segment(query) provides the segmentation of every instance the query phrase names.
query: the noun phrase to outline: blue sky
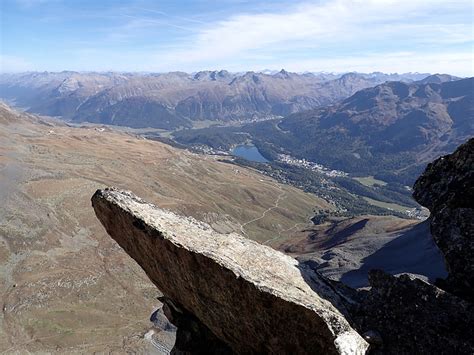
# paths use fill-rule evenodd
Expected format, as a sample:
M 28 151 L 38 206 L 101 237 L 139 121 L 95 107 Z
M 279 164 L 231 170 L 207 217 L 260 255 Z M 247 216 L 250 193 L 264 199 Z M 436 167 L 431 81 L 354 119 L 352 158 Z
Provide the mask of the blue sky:
M 65 70 L 94 71 L 145 71 L 162 72 L 178 70 L 190 72 L 208 69 L 226 69 L 232 71 L 240 71 L 284 68 L 289 71 L 368 72 L 442 72 L 465 76 L 474 75 L 473 62 L 473 6 L 471 0 L 377 0 L 255 1 L 233 0 L 160 1 L 140 0 L 131 1 L 87 0 L 1 0 L 1 36 L 0 71 L 7 72 L 38 70 L 58 71 Z

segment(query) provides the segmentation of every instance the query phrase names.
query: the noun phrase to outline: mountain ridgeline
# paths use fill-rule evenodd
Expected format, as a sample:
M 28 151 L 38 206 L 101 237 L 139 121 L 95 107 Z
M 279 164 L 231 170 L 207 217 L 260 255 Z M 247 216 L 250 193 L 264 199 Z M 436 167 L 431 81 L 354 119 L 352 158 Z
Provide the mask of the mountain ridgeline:
M 233 73 L 222 71 L 204 71 L 193 74 L 178 72 L 159 74 L 113 73 L 80 73 L 76 72 L 4 74 L 0 75 L 0 98 L 11 101 L 17 106 L 25 108 L 30 112 L 51 116 L 59 116 L 77 122 L 86 122 L 120 125 L 138 128 L 147 127 L 170 129 L 193 126 L 193 121 L 207 120 L 220 121 L 248 121 L 283 116 L 331 104 L 346 98 L 358 91 L 391 80 L 413 81 L 424 78 L 427 74 L 391 74 L 375 73 L 369 74 L 349 73 L 342 75 L 306 73 L 302 74 L 290 73 L 284 70 L 271 74 L 253 72 L 241 73 Z

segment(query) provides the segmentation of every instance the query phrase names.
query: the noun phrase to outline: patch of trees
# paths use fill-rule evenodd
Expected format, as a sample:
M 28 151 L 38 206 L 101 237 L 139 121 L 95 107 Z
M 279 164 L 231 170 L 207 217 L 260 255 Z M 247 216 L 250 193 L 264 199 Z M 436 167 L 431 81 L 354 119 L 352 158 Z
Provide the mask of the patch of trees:
M 351 178 L 342 177 L 338 177 L 333 179 L 337 185 L 346 189 L 355 194 L 388 203 L 395 203 L 414 208 L 419 206 L 411 196 L 411 192 L 406 189 L 405 187 L 395 183 L 390 183 L 385 186 L 375 184 L 373 187 L 368 187 Z
M 406 219 L 408 215 L 395 211 L 390 211 L 384 208 L 372 205 L 362 198 L 344 186 L 340 186 L 332 181 L 326 176 L 314 171 L 278 162 L 273 162 L 264 164 L 245 160 L 246 159 L 237 158 L 231 163 L 254 168 L 269 176 L 270 176 L 283 183 L 289 184 L 308 192 L 313 193 L 334 205 L 336 209 L 332 211 L 318 211 L 315 215 L 315 220 L 321 223 L 328 217 L 350 217 L 358 215 L 370 214 L 377 215 L 395 215 Z

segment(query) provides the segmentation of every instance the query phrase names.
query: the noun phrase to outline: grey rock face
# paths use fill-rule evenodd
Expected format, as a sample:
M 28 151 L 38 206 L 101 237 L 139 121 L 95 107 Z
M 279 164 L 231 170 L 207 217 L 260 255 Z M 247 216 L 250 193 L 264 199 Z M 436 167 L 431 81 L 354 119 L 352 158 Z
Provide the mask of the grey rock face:
M 359 291 L 359 303 L 352 311 L 352 315 L 358 324 L 358 329 L 371 337 L 365 337 L 373 346 L 372 353 L 381 354 L 471 354 L 474 350 L 474 309 L 473 305 L 428 283 L 407 274 L 395 277 L 378 270 L 370 272 L 369 278 L 372 289 L 368 291 Z M 372 334 L 380 333 L 380 339 Z
M 447 264 L 449 275 L 447 279 L 439 282 L 439 286 L 467 300 L 474 301 L 474 137 L 458 148 L 453 154 L 442 157 L 427 166 L 425 171 L 416 182 L 414 188 L 414 199 L 431 210 L 431 232 L 436 243 L 444 255 Z
M 224 235 L 214 232 L 208 225 L 165 211 L 145 202 L 129 192 L 108 189 L 97 191 L 91 200 L 97 216 L 108 232 L 145 271 L 150 278 L 169 300 L 185 314 L 191 314 L 197 319 L 198 329 L 207 329 L 235 353 L 313 353 L 336 354 L 365 354 L 369 344 L 352 328 L 347 319 L 348 314 L 340 297 L 324 279 L 294 259 L 279 252 L 235 234 Z M 181 341 L 177 333 L 177 344 Z

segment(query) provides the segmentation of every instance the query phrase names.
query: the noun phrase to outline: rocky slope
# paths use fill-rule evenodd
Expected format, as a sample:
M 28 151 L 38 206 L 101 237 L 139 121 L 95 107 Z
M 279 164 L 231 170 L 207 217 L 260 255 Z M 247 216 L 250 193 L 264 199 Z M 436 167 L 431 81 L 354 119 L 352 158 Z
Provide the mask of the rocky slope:
M 60 116 L 80 122 L 85 121 L 137 127 L 151 127 L 171 129 L 192 126 L 192 121 L 201 120 L 213 120 L 224 121 L 281 116 L 329 104 L 345 98 L 361 89 L 374 86 L 395 77 L 381 73 L 367 74 L 349 73 L 336 78 L 320 74 L 301 74 L 289 73 L 283 70 L 272 75 L 250 72 L 243 74 L 235 74 L 223 70 L 199 72 L 194 74 L 177 72 L 161 74 L 101 73 L 79 73 L 75 72 L 6 74 L 0 75 L 0 98 L 11 100 L 18 106 L 27 108 L 31 112 L 54 116 Z M 419 76 L 409 74 L 394 76 L 402 80 L 410 80 Z
M 404 273 L 414 274 L 423 279 L 432 282 L 447 276 L 446 265 L 442 254 L 430 234 L 428 221 L 421 222 L 386 216 L 362 216 L 345 219 L 334 223 L 313 226 L 296 232 L 288 239 L 275 241 L 272 246 L 302 261 L 310 261 L 315 269 L 329 279 L 342 282 L 346 285 L 356 288 L 369 286 L 369 271 L 373 269 L 382 270 L 392 275 Z
M 252 243 L 235 234 L 224 235 L 213 232 L 209 226 L 159 209 L 128 192 L 111 189 L 97 191 L 91 199 L 97 216 L 107 231 L 141 266 L 153 282 L 164 292 L 170 318 L 184 326 L 173 351 L 203 351 L 207 342 L 196 344 L 191 338 L 200 334 L 210 338 L 206 352 L 217 353 L 280 352 L 305 353 L 314 352 L 354 354 L 365 354 L 368 343 L 373 354 L 451 354 L 471 354 L 474 349 L 474 312 L 472 279 L 473 237 L 472 199 L 474 138 L 448 157 L 444 157 L 429 166 L 415 186 L 415 196 L 432 210 L 431 225 L 436 242 L 445 256 L 449 266 L 449 277 L 442 285 L 443 289 L 406 273 L 396 278 L 377 269 L 369 272 L 370 289 L 355 290 L 336 282 L 326 279 L 313 270 L 311 262 L 299 262 L 278 252 Z M 202 332 L 190 333 L 189 319 Z
M 432 235 L 445 257 L 449 273 L 449 277 L 439 283 L 441 287 L 463 298 L 474 301 L 474 137 L 460 147 L 452 154 L 440 158 L 428 165 L 425 171 L 416 182 L 414 188 L 414 197 L 421 204 L 430 209 L 431 213 L 430 222 Z
M 17 112 L 4 105 L 0 105 L 0 353 L 62 353 L 125 352 L 154 353 L 158 339 L 166 345 L 173 341 L 173 332 L 158 312 L 153 325 L 149 316 L 160 303 L 156 298 L 160 294 L 139 267 L 107 235 L 90 208 L 90 197 L 98 187 L 112 185 L 131 188 L 157 205 L 207 222 L 215 230 L 223 233 L 238 232 L 263 242 L 281 233 L 282 237 L 289 237 L 295 224 L 302 227 L 310 224 L 313 207 L 332 208 L 327 203 L 315 196 L 284 185 L 250 170 L 219 162 L 218 157 L 197 155 L 130 134 L 98 126 L 78 128 L 66 126 L 60 121 Z
M 369 336 L 374 354 L 472 354 L 474 347 L 474 305 L 412 275 L 404 274 L 397 277 L 375 270 L 370 273 L 369 278 L 371 287 L 370 291 L 360 290 L 354 298 L 358 300 L 350 312 L 359 331 Z

